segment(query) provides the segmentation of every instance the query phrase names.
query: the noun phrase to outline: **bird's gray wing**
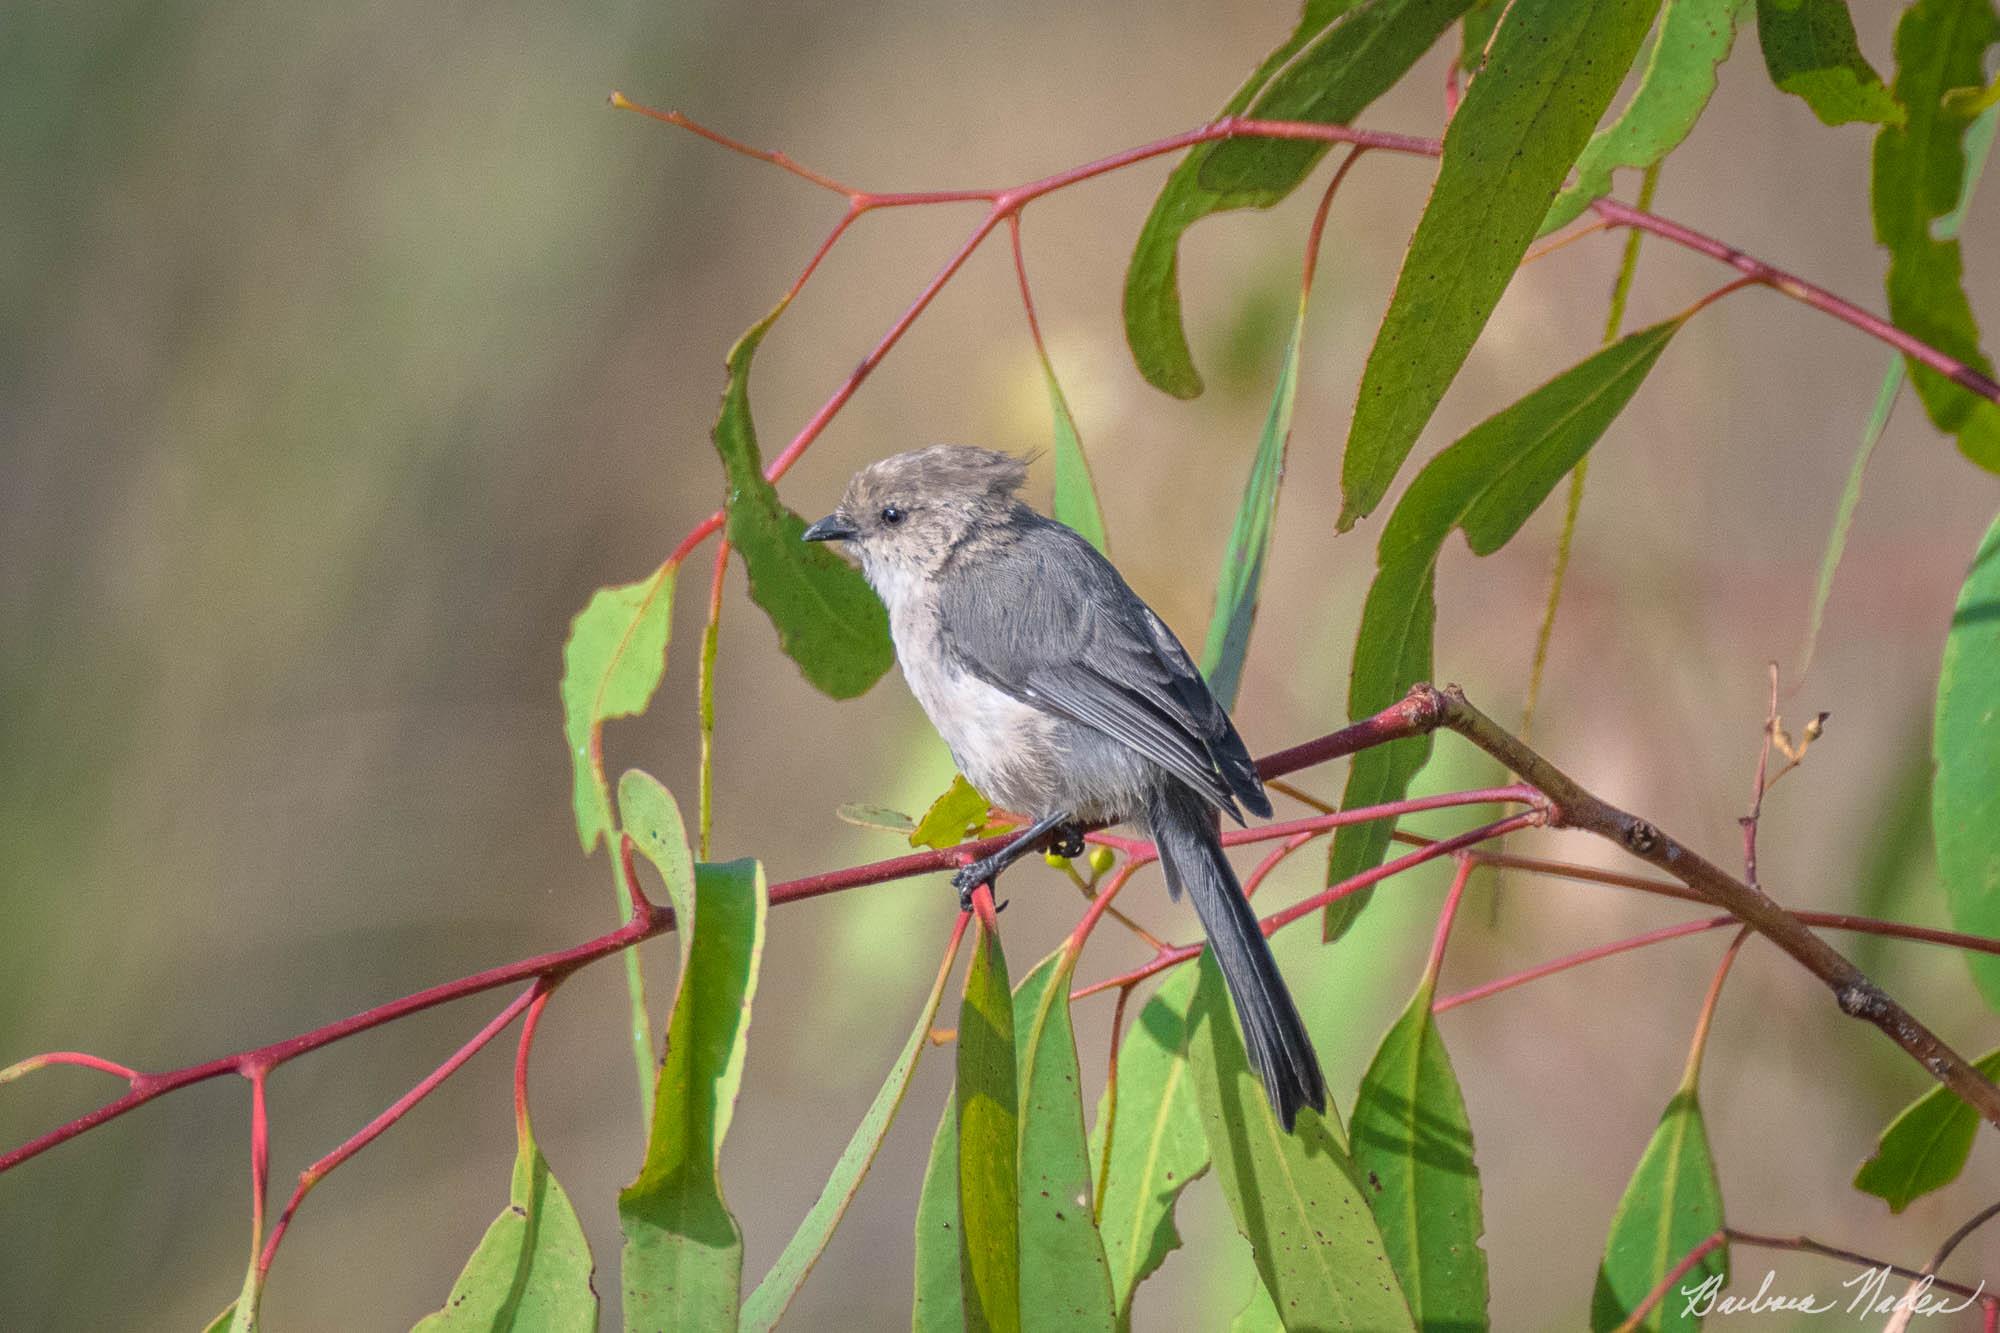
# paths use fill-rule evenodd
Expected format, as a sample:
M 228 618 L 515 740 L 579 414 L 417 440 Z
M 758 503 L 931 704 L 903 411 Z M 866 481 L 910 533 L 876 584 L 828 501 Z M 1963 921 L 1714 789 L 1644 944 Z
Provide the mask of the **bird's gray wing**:
M 1239 819 L 1237 796 L 1260 814 L 1270 809 L 1239 736 L 1180 643 L 1098 552 L 1067 527 L 1037 517 L 1016 520 L 1001 540 L 952 562 L 940 588 L 939 617 L 945 643 L 967 669 L 1012 696 L 1082 723 L 1130 747 L 1174 775 L 1209 803 Z

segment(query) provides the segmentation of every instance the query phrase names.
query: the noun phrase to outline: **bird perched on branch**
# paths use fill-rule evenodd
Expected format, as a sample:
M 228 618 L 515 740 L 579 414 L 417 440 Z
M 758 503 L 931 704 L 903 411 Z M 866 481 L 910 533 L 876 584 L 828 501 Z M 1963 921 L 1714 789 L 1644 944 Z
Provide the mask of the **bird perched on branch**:
M 1074 530 L 1039 514 L 1018 498 L 1027 465 L 1011 455 L 972 447 L 939 445 L 882 459 L 852 477 L 836 510 L 805 529 L 805 540 L 844 542 L 888 610 L 896 653 L 906 680 L 968 779 L 999 805 L 1033 815 L 1033 822 L 996 853 L 961 870 L 953 879 L 965 906 L 974 890 L 1038 845 L 1071 855 L 1081 852 L 1081 825 L 1128 821 L 1143 827 L 1158 847 L 1171 894 L 1191 896 L 1238 1014 L 1249 1058 L 1287 1131 L 1301 1106 L 1325 1110 L 1325 1080 L 1302 1020 L 1219 840 L 1219 816 L 1270 815 L 1272 809 L 1243 741 L 1179 641 L 1103 556 Z

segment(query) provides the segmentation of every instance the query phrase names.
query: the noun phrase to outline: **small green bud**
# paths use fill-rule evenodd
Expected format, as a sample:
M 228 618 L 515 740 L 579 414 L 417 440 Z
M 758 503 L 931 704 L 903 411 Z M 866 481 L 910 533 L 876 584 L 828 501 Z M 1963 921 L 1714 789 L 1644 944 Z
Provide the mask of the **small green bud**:
M 1115 862 L 1115 855 L 1111 848 L 1100 845 L 1091 847 L 1088 858 L 1088 863 L 1094 875 L 1103 875 L 1111 869 Z
M 1070 859 L 1053 852 L 1044 852 L 1044 860 L 1049 866 L 1059 871 L 1066 870 L 1070 864 Z

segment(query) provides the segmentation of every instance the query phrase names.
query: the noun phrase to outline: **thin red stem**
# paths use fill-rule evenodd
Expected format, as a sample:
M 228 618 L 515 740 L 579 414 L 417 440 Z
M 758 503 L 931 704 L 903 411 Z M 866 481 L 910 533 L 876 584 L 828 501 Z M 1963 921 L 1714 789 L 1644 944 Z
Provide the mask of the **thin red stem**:
M 0 1084 L 53 1065 L 66 1065 L 84 1067 L 120 1077 L 130 1084 L 144 1077 L 139 1072 L 116 1062 L 83 1052 L 65 1051 L 53 1051 L 31 1056 L 0 1070 Z
M 1440 974 L 1452 927 L 1465 890 L 1476 864 L 1470 855 L 1462 853 L 1456 857 L 1456 870 L 1441 911 L 1424 974 L 1425 984 L 1434 987 Z
M 527 1101 L 529 1062 L 532 1047 L 544 1009 L 554 992 L 555 986 L 539 983 L 527 993 L 529 1000 L 517 1049 L 514 1073 L 513 1095 L 518 1137 L 525 1143 L 531 1133 Z

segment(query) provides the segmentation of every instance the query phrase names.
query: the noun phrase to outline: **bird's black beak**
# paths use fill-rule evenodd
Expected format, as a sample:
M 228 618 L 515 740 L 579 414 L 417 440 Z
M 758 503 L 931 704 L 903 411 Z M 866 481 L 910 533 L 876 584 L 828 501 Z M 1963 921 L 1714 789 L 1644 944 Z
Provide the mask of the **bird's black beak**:
M 802 534 L 803 540 L 810 542 L 841 541 L 851 540 L 858 535 L 858 530 L 836 512 L 822 518 L 808 526 Z

